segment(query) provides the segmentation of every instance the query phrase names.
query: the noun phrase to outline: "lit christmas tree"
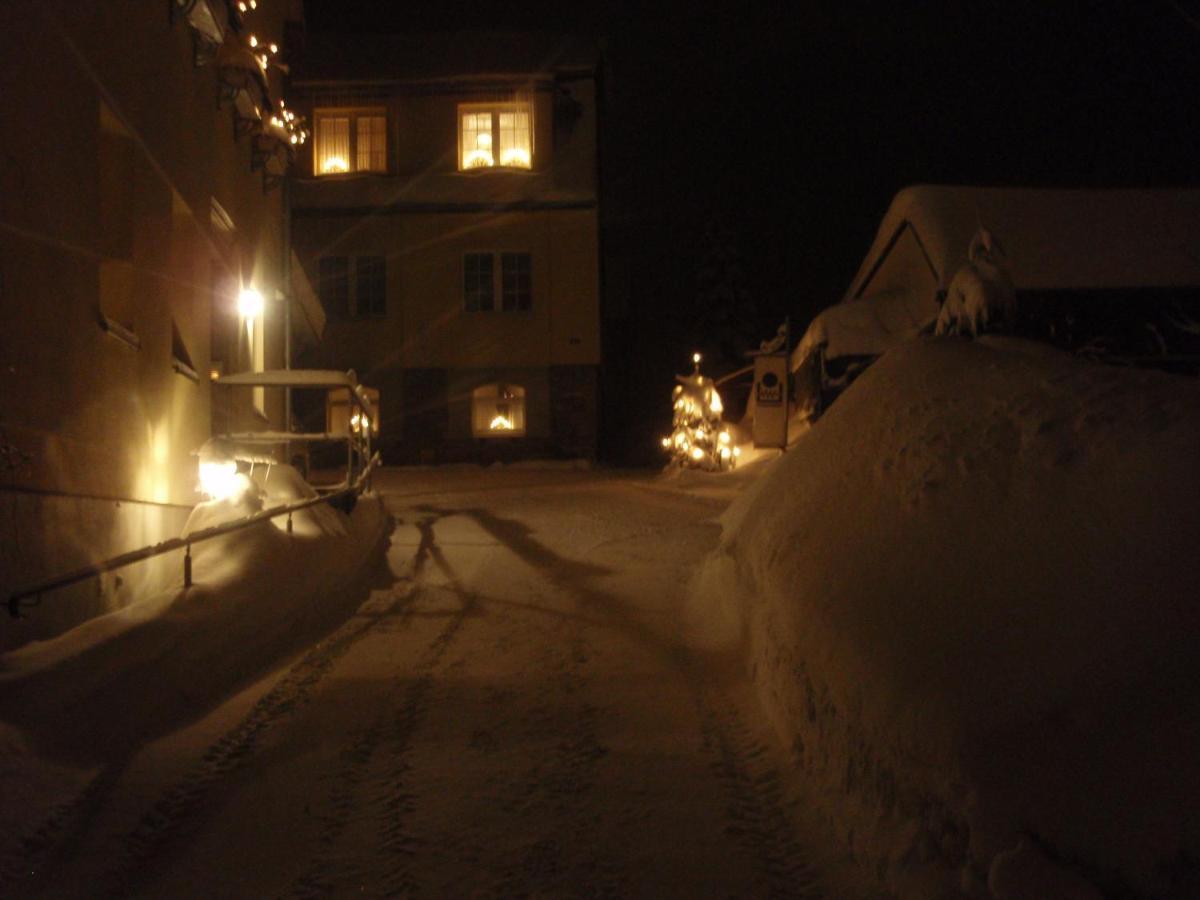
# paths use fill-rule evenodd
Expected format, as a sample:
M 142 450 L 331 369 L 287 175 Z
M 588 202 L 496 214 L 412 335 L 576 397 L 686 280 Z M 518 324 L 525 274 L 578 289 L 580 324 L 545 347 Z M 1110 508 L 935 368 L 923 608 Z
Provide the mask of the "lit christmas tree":
M 740 451 L 733 443 L 731 435 L 721 421 L 723 405 L 713 380 L 702 375 L 699 368 L 700 354 L 696 352 L 693 356 L 694 372 L 690 375 L 676 377 L 679 383 L 673 390 L 673 430 L 671 435 L 662 439 L 662 447 L 670 455 L 672 464 L 715 471 L 733 468 Z

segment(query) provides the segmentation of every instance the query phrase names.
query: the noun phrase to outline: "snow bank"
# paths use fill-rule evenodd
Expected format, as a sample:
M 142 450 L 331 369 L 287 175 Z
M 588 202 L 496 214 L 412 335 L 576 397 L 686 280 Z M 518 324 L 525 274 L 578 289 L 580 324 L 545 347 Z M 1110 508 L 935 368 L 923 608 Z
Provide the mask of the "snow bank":
M 181 726 L 352 614 L 364 596 L 359 586 L 369 558 L 381 548 L 387 517 L 379 497 L 364 494 L 349 516 L 324 504 L 294 514 L 293 534 L 286 533 L 286 516 L 193 545 L 194 587 L 183 589 L 181 564 L 175 583 L 116 612 L 92 620 L 51 640 L 34 642 L 0 657 L 0 719 L 19 728 L 39 755 L 83 762 L 120 760 L 148 740 Z M 268 506 L 315 495 L 290 466 L 261 467 L 253 474 Z M 191 514 L 184 534 L 253 513 L 261 503 L 249 494 L 239 502 L 201 503 Z
M 1025 342 L 996 338 L 978 342 L 930 338 L 897 347 L 868 370 L 810 432 L 727 510 L 721 546 L 700 574 L 698 587 L 715 620 L 728 622 L 727 637 L 742 641 L 763 701 L 812 781 L 821 785 L 828 814 L 848 845 L 903 896 L 929 896 L 929 883 L 956 872 L 964 894 L 1003 897 L 1094 896 L 1088 882 L 1108 891 L 1167 897 L 1198 896 L 1200 847 L 1200 665 L 1194 646 L 1200 633 L 1200 503 L 1200 386 L 1193 380 L 1087 364 Z

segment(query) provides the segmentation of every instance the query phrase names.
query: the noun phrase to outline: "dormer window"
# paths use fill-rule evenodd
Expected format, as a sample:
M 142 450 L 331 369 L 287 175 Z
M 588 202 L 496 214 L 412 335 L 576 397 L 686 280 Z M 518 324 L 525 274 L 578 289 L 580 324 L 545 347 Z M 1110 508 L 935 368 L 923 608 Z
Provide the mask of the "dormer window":
M 317 108 L 315 112 L 314 174 L 319 176 L 356 172 L 387 172 L 386 132 L 386 116 L 383 110 L 350 110 Z
M 463 171 L 490 168 L 532 169 L 532 106 L 526 102 L 485 104 L 460 104 L 458 108 L 459 128 L 459 169 Z

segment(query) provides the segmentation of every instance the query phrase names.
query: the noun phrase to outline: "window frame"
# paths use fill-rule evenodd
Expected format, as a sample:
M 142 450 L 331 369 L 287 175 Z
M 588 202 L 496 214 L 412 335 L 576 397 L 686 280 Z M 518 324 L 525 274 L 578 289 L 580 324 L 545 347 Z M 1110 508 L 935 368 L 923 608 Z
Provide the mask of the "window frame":
M 457 170 L 461 173 L 496 171 L 513 172 L 526 172 L 533 171 L 536 158 L 534 108 L 532 100 L 516 100 L 458 103 L 456 107 L 457 151 Z M 524 113 L 528 118 L 528 132 L 529 164 L 525 166 L 500 163 L 496 161 L 501 151 L 502 137 L 500 119 L 501 113 Z M 493 162 L 489 165 L 465 165 L 467 149 L 464 143 L 464 120 L 467 115 L 490 115 L 490 145 L 493 149 Z
M 386 106 L 364 106 L 358 107 L 327 106 L 313 108 L 312 164 L 314 177 L 323 178 L 362 173 L 387 174 L 391 171 L 389 154 L 391 141 L 389 112 Z M 347 167 L 345 171 L 322 171 L 319 155 L 322 142 L 322 123 L 332 119 L 347 119 Z M 383 118 L 382 135 L 383 145 L 382 154 L 382 168 L 360 168 L 359 163 L 359 121 L 373 118 Z
M 528 314 L 533 312 L 534 304 L 533 252 L 527 250 L 504 249 L 500 250 L 468 250 L 463 253 L 461 266 L 462 310 L 467 313 L 485 313 Z M 471 273 L 469 259 L 490 259 L 490 290 L 488 294 L 489 303 L 485 307 L 476 300 L 473 304 L 471 298 L 480 296 L 480 290 L 471 291 L 468 279 Z M 524 261 L 526 268 L 524 272 L 505 269 L 508 260 Z M 510 280 L 518 279 L 524 274 L 524 285 L 517 284 L 517 290 L 510 290 Z M 512 304 L 509 303 L 509 295 L 514 297 Z M 522 295 L 525 299 L 524 305 L 520 302 Z
M 327 316 L 338 321 L 350 321 L 387 318 L 388 312 L 387 267 L 387 256 L 382 254 L 331 254 L 317 258 L 317 288 L 318 298 Z M 378 261 L 380 267 L 372 276 L 372 281 L 382 289 L 377 297 L 378 302 L 365 309 L 362 304 L 362 289 L 366 282 L 363 275 L 363 261 Z M 343 262 L 342 270 L 327 275 L 325 270 L 335 268 L 338 260 Z M 340 296 L 331 296 L 330 292 L 334 286 L 338 288 Z
M 472 437 L 482 440 L 523 438 L 527 436 L 528 390 L 522 385 L 500 381 L 494 381 L 476 386 L 471 392 L 471 421 Z M 507 429 L 495 429 L 478 424 L 485 419 L 492 421 L 505 413 L 509 414 L 514 427 Z M 481 404 L 488 404 L 488 412 L 483 412 Z M 489 396 L 489 390 L 495 394 Z

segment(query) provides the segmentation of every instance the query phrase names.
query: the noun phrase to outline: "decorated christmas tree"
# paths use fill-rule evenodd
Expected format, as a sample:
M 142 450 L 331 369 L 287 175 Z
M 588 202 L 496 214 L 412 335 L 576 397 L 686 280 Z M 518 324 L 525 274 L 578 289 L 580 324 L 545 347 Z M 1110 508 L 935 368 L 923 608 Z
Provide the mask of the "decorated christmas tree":
M 693 354 L 694 371 L 691 375 L 675 376 L 679 383 L 673 390 L 673 429 L 671 435 L 662 439 L 663 448 L 670 455 L 672 464 L 715 471 L 732 468 L 739 453 L 721 419 L 723 405 L 713 380 L 700 374 L 700 353 Z

